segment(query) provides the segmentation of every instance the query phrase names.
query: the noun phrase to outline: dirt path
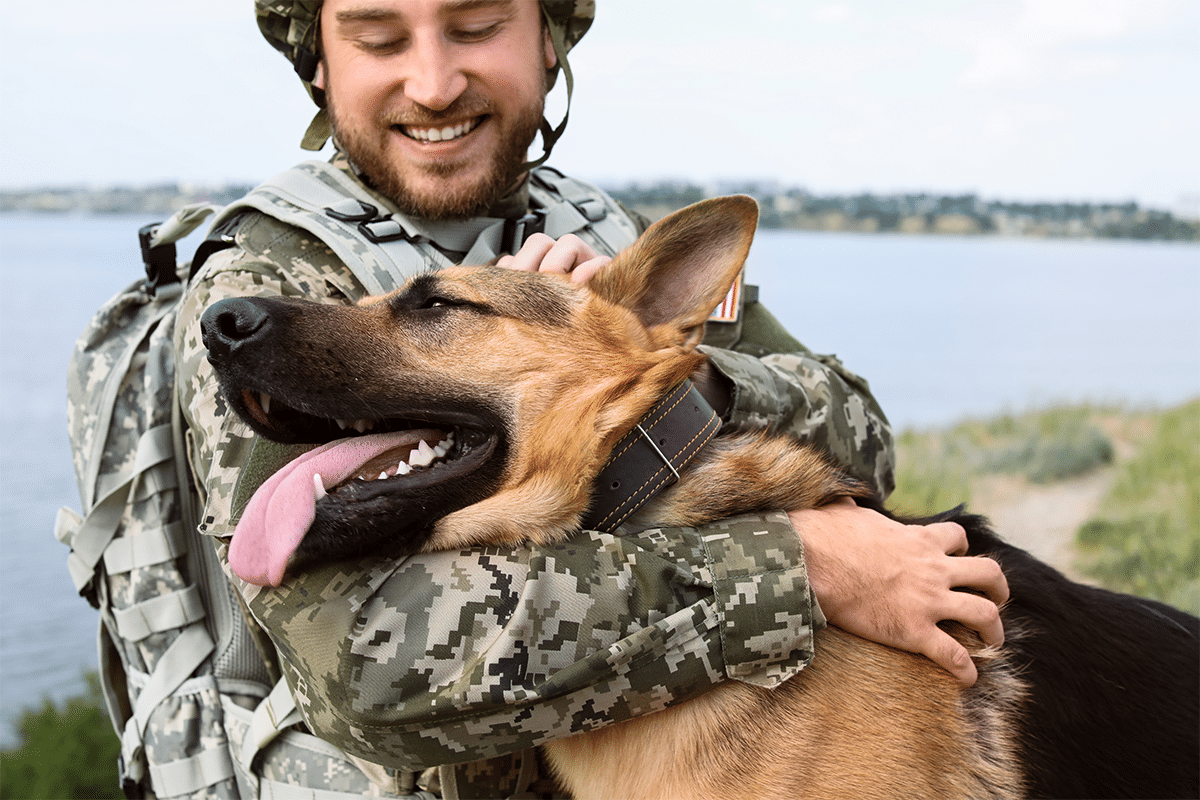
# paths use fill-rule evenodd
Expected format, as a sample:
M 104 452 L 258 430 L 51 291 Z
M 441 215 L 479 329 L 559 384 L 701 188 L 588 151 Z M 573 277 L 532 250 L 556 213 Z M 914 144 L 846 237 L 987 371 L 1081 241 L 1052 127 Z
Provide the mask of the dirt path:
M 1076 549 L 1074 545 L 1074 536 L 1079 527 L 1094 515 L 1116 476 L 1116 467 L 1105 467 L 1080 477 L 1045 486 L 1030 484 L 1018 477 L 991 475 L 978 479 L 972 486 L 972 508 L 990 517 L 996 530 L 1002 537 L 1062 571 L 1073 579 L 1088 582 L 1074 568 Z
M 1074 542 L 1075 534 L 1081 525 L 1094 516 L 1117 476 L 1121 465 L 1135 456 L 1141 443 L 1152 433 L 1153 425 L 1149 418 L 1138 415 L 1100 415 L 1092 421 L 1107 434 L 1114 447 L 1114 463 L 1075 478 L 1048 485 L 1031 484 L 1022 478 L 1009 475 L 987 475 L 976 478 L 972 484 L 972 509 L 989 516 L 1000 535 L 1080 582 L 1096 583 L 1078 573 L 1075 567 L 1077 552 Z

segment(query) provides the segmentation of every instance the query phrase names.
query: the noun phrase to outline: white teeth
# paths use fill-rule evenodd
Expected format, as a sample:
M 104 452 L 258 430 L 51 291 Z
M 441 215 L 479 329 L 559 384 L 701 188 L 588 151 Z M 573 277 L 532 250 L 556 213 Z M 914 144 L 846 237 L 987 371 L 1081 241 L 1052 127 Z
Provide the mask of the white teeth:
M 325 497 L 327 493 L 324 486 L 320 474 L 314 474 L 313 479 L 315 494 L 315 499 L 318 501 Z
M 270 414 L 271 397 L 265 393 L 260 393 L 259 398 L 262 409 L 264 414 Z
M 432 448 L 423 440 L 417 449 L 410 452 L 409 463 L 414 467 L 419 466 L 423 467 L 431 464 L 436 456 Z
M 449 126 L 442 128 L 426 128 L 404 127 L 405 131 L 410 137 L 419 141 L 433 142 L 448 141 L 458 138 L 473 130 L 476 122 L 472 120 L 455 126 Z
M 453 446 L 454 436 L 452 432 L 436 445 L 431 446 L 428 441 L 420 441 L 417 448 L 411 451 L 407 462 L 403 460 L 399 461 L 394 472 L 384 470 L 374 477 L 369 474 L 358 474 L 354 480 L 365 481 L 383 480 L 391 477 L 409 475 L 416 468 L 429 467 L 436 459 L 444 458 Z M 317 501 L 326 494 L 320 475 L 315 475 L 313 480 Z M 346 425 L 356 429 L 366 421 L 359 420 Z M 366 423 L 365 427 L 373 427 L 373 423 Z M 345 421 L 338 420 L 339 425 Z

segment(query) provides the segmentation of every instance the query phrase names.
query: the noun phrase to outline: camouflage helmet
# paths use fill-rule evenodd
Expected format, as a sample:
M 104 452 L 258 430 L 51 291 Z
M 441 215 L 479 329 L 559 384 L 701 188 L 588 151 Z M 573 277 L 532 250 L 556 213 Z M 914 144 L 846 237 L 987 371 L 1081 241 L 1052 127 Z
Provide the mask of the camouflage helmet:
M 320 150 L 332 134 L 322 91 L 312 86 L 318 61 L 316 40 L 321 0 L 254 0 L 258 27 L 267 41 L 290 61 L 311 97 L 320 109 L 307 130 L 301 145 L 305 149 Z M 543 117 L 541 129 L 545 150 L 544 156 L 528 166 L 544 163 L 551 149 L 566 127 L 573 84 L 573 78 L 566 54 L 584 35 L 591 25 L 595 14 L 595 0 L 538 0 L 551 37 L 558 64 L 565 76 L 567 92 L 567 111 L 561 123 L 553 129 Z M 551 74 L 551 86 L 557 76 L 557 67 Z

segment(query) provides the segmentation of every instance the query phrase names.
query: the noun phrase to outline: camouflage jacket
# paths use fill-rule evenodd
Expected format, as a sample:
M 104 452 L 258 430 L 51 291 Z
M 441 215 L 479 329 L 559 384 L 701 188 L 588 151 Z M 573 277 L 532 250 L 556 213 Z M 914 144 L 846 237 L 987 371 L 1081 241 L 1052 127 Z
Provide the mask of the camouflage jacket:
M 399 562 L 368 558 L 335 564 L 296 576 L 275 589 L 254 587 L 231 577 L 272 643 L 305 721 L 314 733 L 354 756 L 394 768 L 414 770 L 504 756 L 558 737 L 662 709 L 732 678 L 771 687 L 792 676 L 812 659 L 812 633 L 825 622 L 809 588 L 799 539 L 783 512 L 741 516 L 699 528 L 663 528 L 613 535 L 585 531 L 558 546 L 503 549 L 488 548 L 413 556 Z M 254 435 L 223 405 L 200 338 L 199 317 L 207 306 L 224 297 L 279 293 L 330 302 L 353 302 L 366 292 L 318 239 L 257 213 L 237 227 L 236 246 L 212 256 L 189 290 L 177 325 L 178 389 L 188 424 L 189 453 L 204 503 L 201 530 L 212 536 L 222 560 L 248 485 L 258 485 L 275 467 L 254 461 Z M 783 428 L 827 450 L 886 495 L 892 487 L 891 433 L 865 383 L 830 357 L 815 356 L 790 337 L 761 305 L 747 307 L 739 339 L 730 349 L 705 347 L 712 361 L 736 386 L 727 426 Z M 459 796 L 497 796 L 513 762 L 507 758 L 458 770 Z

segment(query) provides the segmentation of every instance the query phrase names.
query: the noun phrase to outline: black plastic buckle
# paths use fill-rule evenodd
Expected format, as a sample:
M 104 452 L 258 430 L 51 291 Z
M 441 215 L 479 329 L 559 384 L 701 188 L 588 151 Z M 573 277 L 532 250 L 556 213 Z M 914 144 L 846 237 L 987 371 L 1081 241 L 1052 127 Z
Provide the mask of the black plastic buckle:
M 151 240 L 155 231 L 162 223 L 152 223 L 139 229 L 138 236 L 149 290 L 153 293 L 163 286 L 179 281 L 176 263 L 176 247 L 174 243 L 166 243 L 151 247 Z
M 320 60 L 315 53 L 304 47 L 298 46 L 294 50 L 293 68 L 302 81 L 311 83 L 315 77 L 318 64 Z
M 421 243 L 425 241 L 424 237 L 416 236 L 409 234 L 400 223 L 396 222 L 392 216 L 383 214 L 373 205 L 358 199 L 360 210 L 356 212 L 350 212 L 338 211 L 329 206 L 324 209 L 325 213 L 332 218 L 347 223 L 357 223 L 357 229 L 364 238 L 373 243 L 379 244 L 403 240 L 415 243 Z M 370 226 L 384 222 L 390 222 L 398 229 L 392 233 L 382 233 Z
M 535 209 L 523 217 L 506 219 L 502 234 L 501 245 L 505 253 L 515 254 L 531 235 L 544 232 L 546 223 L 547 212 L 543 209 Z
M 330 207 L 324 209 L 326 214 L 332 218 L 344 222 L 366 222 L 380 217 L 378 208 L 371 204 L 358 200 L 360 208 L 359 212 L 350 213 L 337 211 Z
M 145 796 L 144 789 L 140 783 L 126 776 L 126 767 L 123 755 L 118 755 L 117 760 L 118 776 L 121 788 L 123 793 L 128 800 L 142 800 Z

